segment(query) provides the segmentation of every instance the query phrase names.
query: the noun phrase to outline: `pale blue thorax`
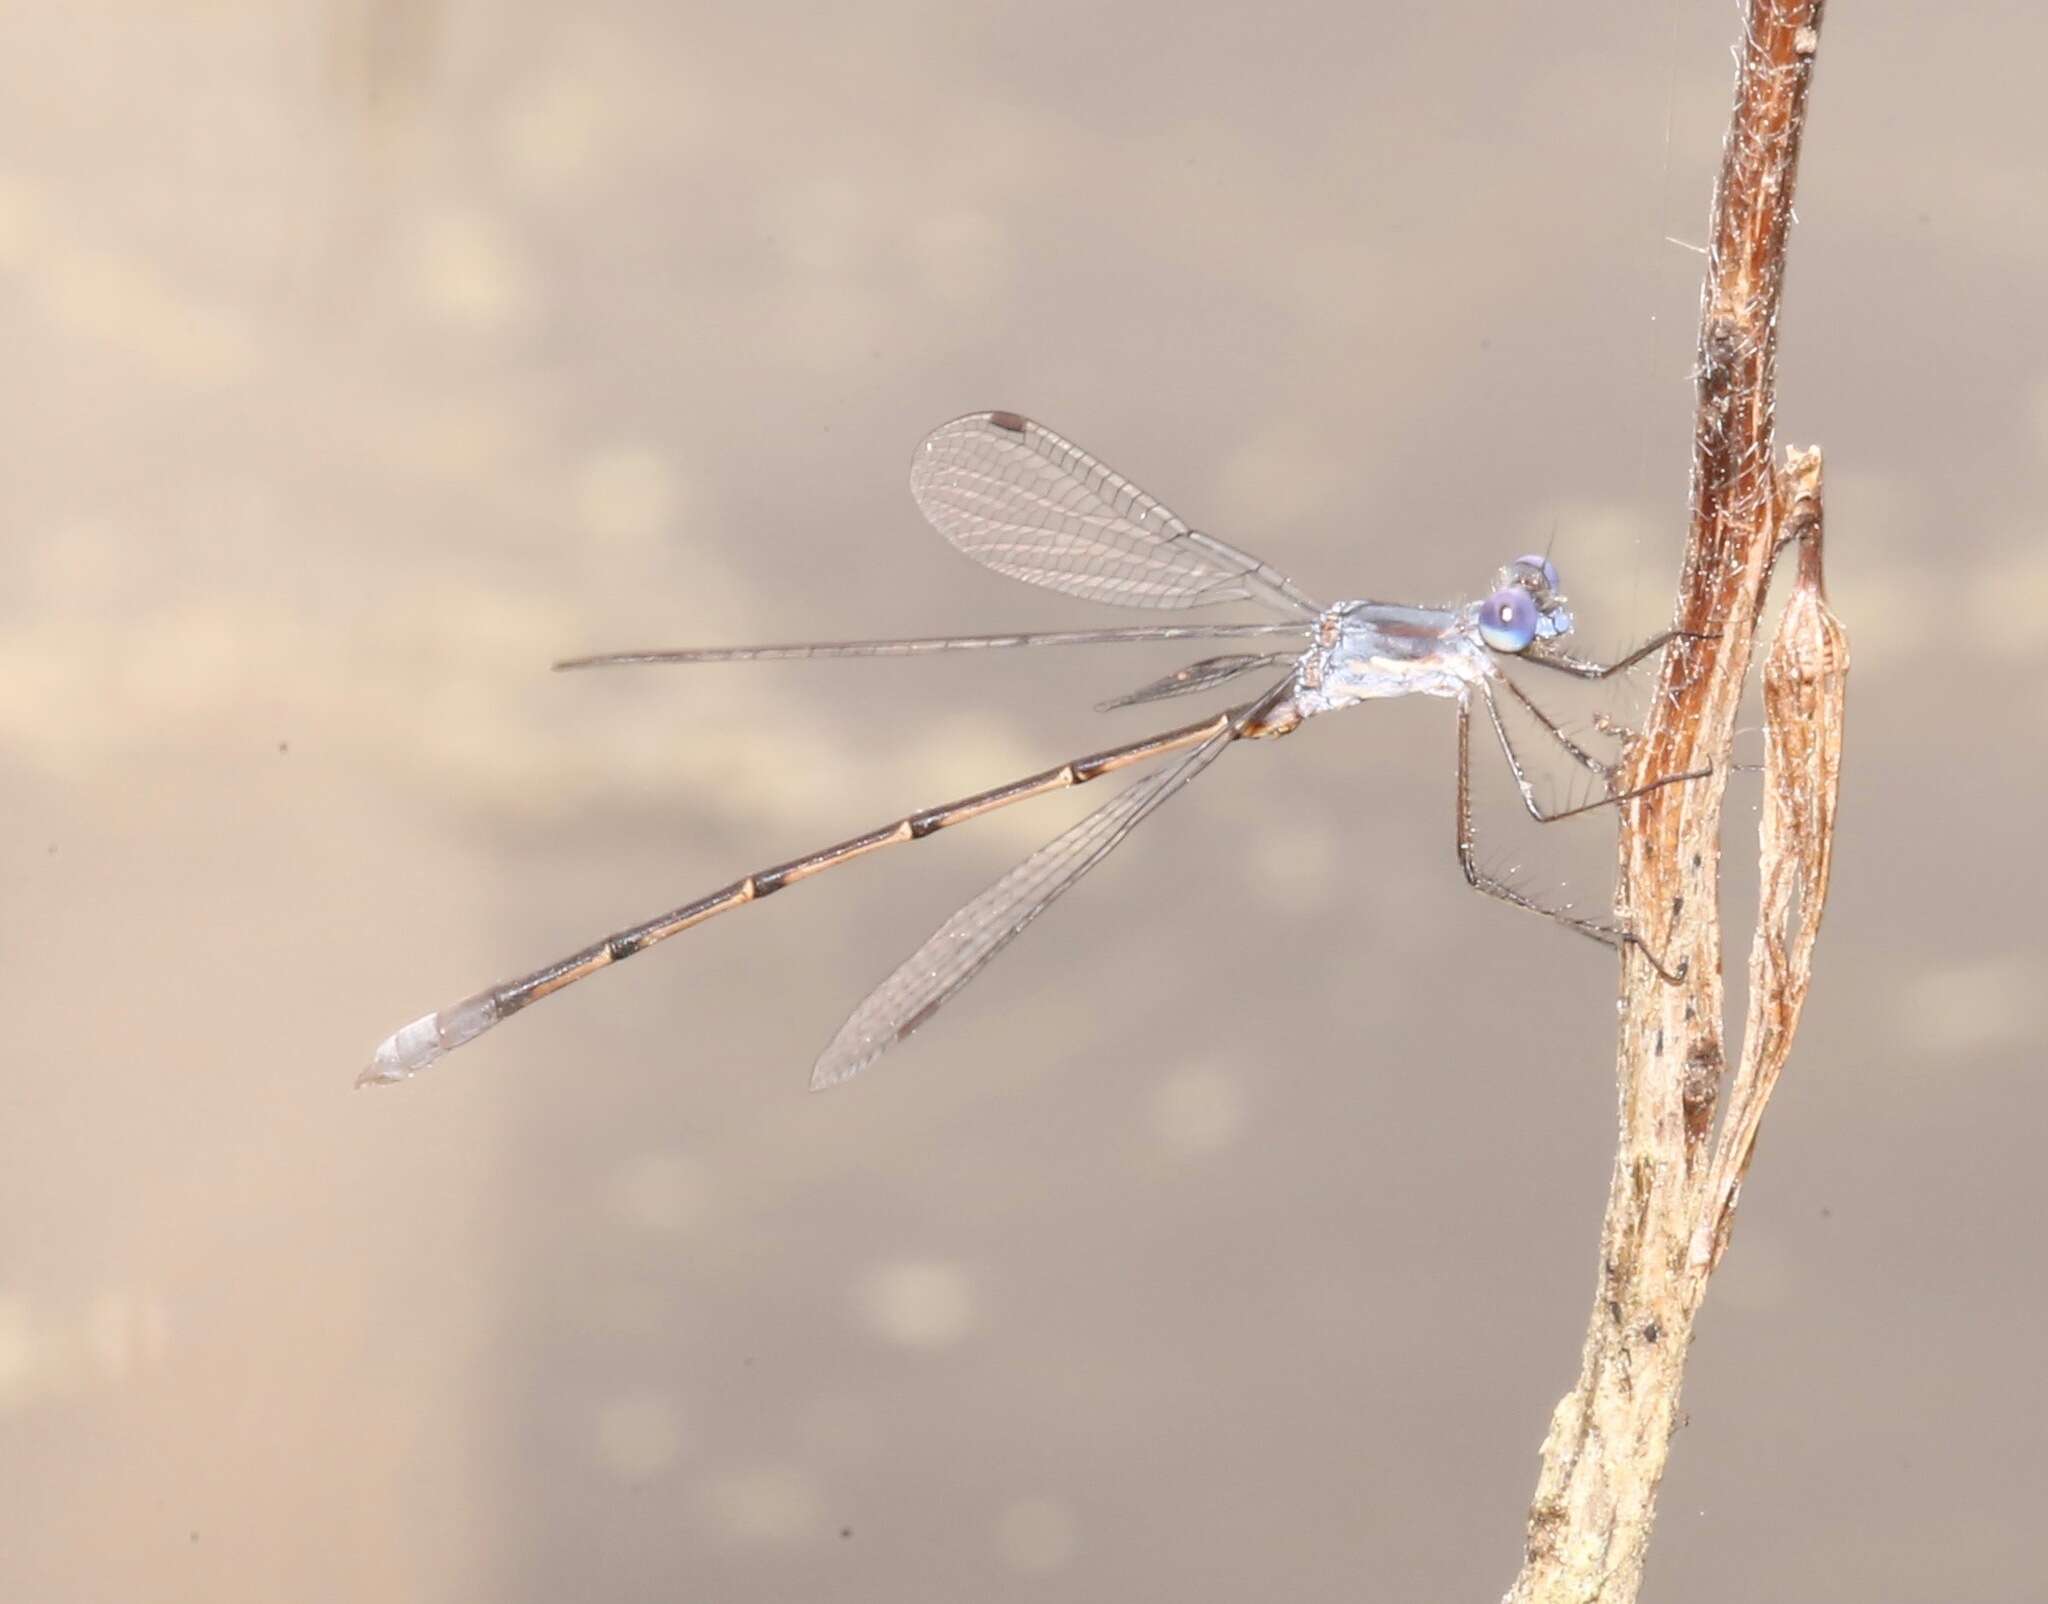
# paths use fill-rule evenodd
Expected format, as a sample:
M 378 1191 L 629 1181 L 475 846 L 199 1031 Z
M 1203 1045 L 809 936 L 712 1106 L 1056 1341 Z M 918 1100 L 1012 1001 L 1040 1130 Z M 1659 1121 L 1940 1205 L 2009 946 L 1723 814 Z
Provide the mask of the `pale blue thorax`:
M 1499 674 L 1498 653 L 1481 638 L 1478 601 L 1453 609 L 1357 601 L 1335 605 L 1321 616 L 1317 642 L 1298 662 L 1292 702 L 1303 718 L 1368 700 L 1417 694 L 1461 699 L 1482 682 Z M 1561 597 L 1547 596 L 1535 622 L 1535 638 L 1548 642 L 1569 633 L 1573 621 Z

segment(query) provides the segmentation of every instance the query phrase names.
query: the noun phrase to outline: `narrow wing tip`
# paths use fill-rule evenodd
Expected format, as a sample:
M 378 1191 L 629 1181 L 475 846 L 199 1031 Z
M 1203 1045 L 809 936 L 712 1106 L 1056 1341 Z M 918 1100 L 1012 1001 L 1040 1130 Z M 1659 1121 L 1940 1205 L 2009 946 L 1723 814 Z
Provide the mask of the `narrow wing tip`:
M 814 1067 L 810 1081 L 810 1090 L 815 1093 L 829 1090 L 852 1079 L 878 1058 L 887 1043 L 880 1045 L 865 1041 L 836 1039 L 819 1058 Z
M 851 1078 L 858 1070 L 859 1066 L 836 1061 L 829 1056 L 820 1060 L 814 1067 L 809 1084 L 809 1090 L 814 1093 L 830 1090 Z
M 909 1033 L 907 1029 L 877 1029 L 871 1006 L 876 1000 L 872 995 L 842 1026 L 815 1063 L 810 1083 L 812 1092 L 828 1090 L 860 1074 Z

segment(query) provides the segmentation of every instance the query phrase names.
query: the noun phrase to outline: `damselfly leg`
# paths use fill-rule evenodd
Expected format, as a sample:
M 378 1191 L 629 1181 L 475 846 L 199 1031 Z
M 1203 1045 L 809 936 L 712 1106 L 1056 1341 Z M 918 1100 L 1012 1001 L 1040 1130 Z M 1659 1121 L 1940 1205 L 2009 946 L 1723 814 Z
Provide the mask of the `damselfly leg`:
M 1503 879 L 1480 868 L 1477 860 L 1471 796 L 1470 753 L 1471 714 L 1469 697 L 1458 702 L 1455 807 L 1457 858 L 1468 885 L 1484 894 L 1543 917 L 1609 947 L 1636 949 L 1664 981 L 1675 984 L 1685 978 L 1685 960 L 1674 970 L 1635 931 L 1547 905 Z M 1660 777 L 1641 786 L 1564 809 L 1546 810 L 1539 806 L 1489 690 L 1484 697 L 1489 717 L 1529 815 L 1539 824 L 1551 824 L 1624 803 L 1669 785 L 1707 776 L 1705 770 Z
M 900 819 L 808 855 L 771 866 L 406 1026 L 381 1044 L 362 1082 L 402 1080 L 526 1006 L 689 928 L 823 871 L 1005 807 L 1151 760 L 1168 760 L 1031 856 L 952 917 L 860 1005 L 818 1062 L 813 1084 L 828 1085 L 856 1072 L 917 1027 L 1159 806 L 1240 739 L 1279 736 L 1324 711 L 1418 693 L 1458 700 L 1457 852 L 1468 884 L 1610 945 L 1637 947 L 1667 980 L 1676 978 L 1633 933 L 1546 906 L 1478 867 L 1473 849 L 1470 789 L 1470 698 L 1480 693 L 1526 809 L 1541 823 L 1573 817 L 1693 776 L 1681 774 L 1582 806 L 1548 811 L 1541 807 L 1501 718 L 1495 685 L 1507 690 L 1572 759 L 1611 787 L 1613 768 L 1577 744 L 1502 671 L 1516 657 L 1584 679 L 1608 679 L 1683 635 L 1671 631 L 1611 665 L 1573 658 L 1559 644 L 1573 626 L 1549 556 L 1520 557 L 1501 571 L 1494 594 L 1459 606 L 1433 607 L 1359 601 L 1326 608 L 1261 559 L 1192 526 L 1107 465 L 1044 426 L 1009 411 L 959 417 L 930 434 L 914 455 L 910 487 L 921 512 L 957 550 L 999 574 L 1077 598 L 1154 611 L 1240 603 L 1266 609 L 1265 622 L 1151 624 L 1134 627 L 605 653 L 564 659 L 557 668 L 897 657 L 1010 648 L 1273 637 L 1274 648 L 1210 656 L 1102 705 L 1115 708 L 1214 690 L 1254 671 L 1286 665 L 1287 676 L 1263 695 L 1215 717 L 1124 744 Z
M 1575 657 L 1548 644 L 1521 653 L 1522 661 L 1589 680 L 1604 680 L 1637 665 L 1675 641 L 1712 638 L 1699 632 L 1671 629 L 1660 633 L 1613 663 L 1605 664 Z

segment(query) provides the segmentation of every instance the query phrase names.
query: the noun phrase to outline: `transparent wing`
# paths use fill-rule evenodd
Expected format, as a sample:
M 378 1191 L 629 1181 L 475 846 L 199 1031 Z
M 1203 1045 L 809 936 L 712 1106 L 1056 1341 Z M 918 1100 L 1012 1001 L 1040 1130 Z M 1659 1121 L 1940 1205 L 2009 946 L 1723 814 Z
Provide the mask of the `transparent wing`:
M 1137 782 L 1025 860 L 956 913 L 857 1007 L 816 1062 L 810 1086 L 816 1091 L 851 1078 L 924 1023 L 1050 905 L 1115 848 L 1149 813 L 1202 771 L 1234 741 L 1245 720 L 1241 718 L 1166 767 Z
M 911 493 L 928 520 L 960 551 L 1006 576 L 1092 600 L 1143 608 L 1183 608 L 1255 600 L 1295 617 L 1315 617 L 1323 610 L 1282 575 L 1259 560 L 1189 526 L 1162 504 L 1064 437 L 1015 413 L 996 411 L 966 415 L 939 427 L 921 444 L 912 464 Z
M 1206 693 L 1247 672 L 1289 661 L 1287 654 L 1235 654 L 1207 658 L 1177 670 L 1134 691 L 1096 704 L 1097 711 L 1106 712 L 1166 699 Z
M 1311 634 L 1299 620 L 1285 622 L 1160 625 L 1073 631 L 1017 632 L 1002 634 L 840 642 L 788 643 L 735 647 L 634 649 L 557 660 L 555 670 L 650 664 L 690 664 L 811 659 L 904 657 L 954 651 L 1083 644 L 1116 644 L 1198 639 L 1229 639 L 1281 635 L 1307 636 Z

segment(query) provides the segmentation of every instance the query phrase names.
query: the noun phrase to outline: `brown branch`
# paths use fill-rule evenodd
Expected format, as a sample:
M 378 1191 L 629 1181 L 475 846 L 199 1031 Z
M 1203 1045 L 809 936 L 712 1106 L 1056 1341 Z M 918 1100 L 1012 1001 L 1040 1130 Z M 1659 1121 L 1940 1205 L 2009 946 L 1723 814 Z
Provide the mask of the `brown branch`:
M 1821 0 L 1749 0 L 1733 117 L 1717 188 L 1699 342 L 1691 520 L 1675 614 L 1678 627 L 1698 635 L 1668 652 L 1649 723 L 1631 754 L 1629 783 L 1705 769 L 1709 777 L 1650 791 L 1628 806 L 1621 841 L 1621 911 L 1667 967 L 1685 966 L 1680 984 L 1665 983 L 1639 954 L 1627 956 L 1619 1058 L 1620 1140 L 1603 1231 L 1600 1276 L 1577 1384 L 1553 1414 L 1512 1604 L 1618 1604 L 1636 1597 L 1696 1315 L 1726 1245 L 1764 1107 L 1786 1058 L 1803 1002 L 1826 889 L 1838 770 L 1846 642 L 1821 593 L 1820 453 L 1803 453 L 1780 476 L 1774 469 L 1774 369 L 1778 312 L 1798 153 L 1820 22 Z M 1800 581 L 1764 667 L 1767 745 L 1762 842 L 1764 893 L 1752 958 L 1743 1055 L 1715 1138 L 1726 1064 L 1718 878 L 1722 805 L 1736 719 L 1775 554 L 1789 540 L 1801 544 Z
M 1726 1250 L 1741 1185 L 1752 1157 L 1760 1120 L 1792 1043 L 1810 981 L 1812 952 L 1827 892 L 1836 809 L 1848 654 L 1846 634 L 1826 605 L 1822 574 L 1821 452 L 1793 452 L 1780 480 L 1784 541 L 1800 545 L 1799 575 L 1762 670 L 1767 742 L 1760 836 L 1761 884 L 1758 925 L 1752 947 L 1742 1061 L 1729 1089 L 1720 1139 L 1703 1190 L 1688 1260 L 1703 1286 Z

